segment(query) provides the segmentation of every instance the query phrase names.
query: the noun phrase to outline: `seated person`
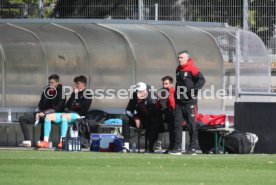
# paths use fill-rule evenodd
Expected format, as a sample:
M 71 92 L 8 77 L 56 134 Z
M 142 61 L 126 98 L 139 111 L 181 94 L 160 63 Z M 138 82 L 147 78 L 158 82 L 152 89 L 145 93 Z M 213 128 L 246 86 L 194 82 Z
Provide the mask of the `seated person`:
M 19 118 L 19 122 L 23 133 L 24 138 L 23 142 L 19 144 L 19 146 L 26 147 L 31 147 L 32 144 L 30 135 L 28 125 L 33 124 L 38 124 L 40 120 L 42 122 L 43 122 L 45 117 L 45 115 L 55 112 L 63 112 L 66 99 L 62 99 L 62 86 L 59 82 L 59 77 L 57 74 L 53 74 L 48 77 L 48 81 L 49 85 L 46 87 L 41 95 L 41 98 L 39 102 L 38 107 L 35 112 L 35 113 L 22 116 Z M 43 139 L 44 128 L 42 124 L 41 131 L 40 140 L 44 140 Z
M 157 104 L 159 108 L 162 112 L 163 121 L 167 124 L 169 133 L 169 142 L 170 140 L 169 149 L 163 153 L 167 153 L 170 152 L 168 151 L 173 149 L 174 141 L 174 117 L 175 101 L 174 96 L 175 90 L 173 84 L 173 78 L 170 76 L 166 76 L 162 78 L 163 87 L 160 91 L 159 98 Z
M 160 123 L 162 122 L 161 119 L 161 115 L 149 92 L 149 86 L 142 82 L 138 82 L 136 86 L 136 92 L 133 93 L 132 99 L 130 99 L 126 109 L 126 115 L 128 116 L 129 120 L 129 124 L 137 128 L 144 128 L 146 131 L 146 138 L 149 142 L 149 144 L 146 148 L 146 152 L 153 153 L 154 153 L 154 144 L 158 137 Z
M 85 76 L 81 75 L 74 78 L 75 86 L 75 92 L 72 93 L 69 99 L 66 104 L 64 113 L 58 113 L 48 114 L 45 119 L 44 124 L 44 140 L 37 145 L 38 148 L 48 148 L 49 146 L 49 137 L 51 129 L 51 122 L 53 122 L 57 124 L 61 124 L 60 143 L 59 141 L 58 148 L 61 149 L 62 147 L 62 138 L 66 136 L 68 128 L 68 124 L 72 124 L 78 119 L 82 116 L 86 116 L 87 113 L 90 107 L 92 100 L 92 95 L 87 92 L 86 87 L 87 79 Z

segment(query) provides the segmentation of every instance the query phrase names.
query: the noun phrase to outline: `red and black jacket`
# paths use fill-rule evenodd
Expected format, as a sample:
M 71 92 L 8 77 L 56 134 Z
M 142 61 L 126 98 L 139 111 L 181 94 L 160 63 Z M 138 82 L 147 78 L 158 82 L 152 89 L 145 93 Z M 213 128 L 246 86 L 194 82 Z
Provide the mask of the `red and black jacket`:
M 174 96 L 175 92 L 175 88 L 174 87 L 170 87 L 172 88 L 168 89 L 169 93 L 169 95 L 167 99 L 166 100 L 166 104 L 167 108 L 169 108 L 173 111 L 175 108 L 175 100 Z M 157 105 L 158 108 L 161 109 L 162 109 L 162 104 L 161 106 L 160 100 L 158 100 Z
M 189 103 L 193 103 L 197 102 L 198 90 L 202 88 L 205 83 L 205 79 L 203 75 L 199 70 L 193 63 L 193 60 L 190 58 L 187 63 L 183 65 L 179 65 L 177 69 L 176 70 L 176 84 L 175 99 L 176 103 L 183 104 Z

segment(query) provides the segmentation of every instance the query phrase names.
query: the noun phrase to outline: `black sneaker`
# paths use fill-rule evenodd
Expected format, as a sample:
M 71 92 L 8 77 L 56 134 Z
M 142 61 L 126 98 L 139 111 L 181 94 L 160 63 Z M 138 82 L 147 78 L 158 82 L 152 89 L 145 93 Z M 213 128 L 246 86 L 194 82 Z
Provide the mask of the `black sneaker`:
M 152 149 L 149 149 L 145 150 L 144 154 L 154 154 L 156 152 Z
M 182 155 L 182 153 L 181 149 L 172 149 L 174 150 L 169 150 L 168 153 L 172 155 Z
M 168 149 L 161 153 L 164 154 L 169 154 L 169 150 L 170 151 L 173 149 L 169 147 Z
M 185 154 L 197 155 L 196 154 L 196 150 L 194 149 L 190 149 L 186 151 Z

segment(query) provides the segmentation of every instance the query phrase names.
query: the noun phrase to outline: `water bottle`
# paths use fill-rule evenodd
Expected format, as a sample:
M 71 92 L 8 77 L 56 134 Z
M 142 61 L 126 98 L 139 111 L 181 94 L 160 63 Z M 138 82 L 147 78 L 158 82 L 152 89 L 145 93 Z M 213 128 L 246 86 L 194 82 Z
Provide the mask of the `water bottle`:
M 68 139 L 70 140 L 67 140 L 68 144 L 68 151 L 72 151 L 73 149 L 72 140 Z
M 229 127 L 229 123 L 228 116 L 226 114 L 225 121 L 225 128 L 228 129 Z
M 74 137 L 74 134 L 73 129 L 74 128 L 70 127 L 70 130 L 69 134 L 70 132 L 70 137 Z
M 135 153 L 136 153 L 136 144 L 137 143 L 133 142 L 132 147 L 132 152 Z
M 11 122 L 12 122 L 12 113 L 10 107 L 8 110 L 8 120 L 6 121 Z
M 78 132 L 79 131 L 75 130 L 73 132 L 73 137 L 78 137 Z

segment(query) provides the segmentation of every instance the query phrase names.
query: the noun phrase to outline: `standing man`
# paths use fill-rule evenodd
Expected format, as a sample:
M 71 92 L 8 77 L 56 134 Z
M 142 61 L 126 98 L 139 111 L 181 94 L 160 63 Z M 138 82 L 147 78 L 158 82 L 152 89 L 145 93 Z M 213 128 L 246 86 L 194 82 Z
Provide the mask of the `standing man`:
M 178 54 L 179 65 L 176 70 L 176 89 L 175 96 L 176 106 L 175 110 L 174 131 L 174 144 L 173 149 L 168 153 L 176 155 L 181 155 L 182 137 L 182 132 L 183 128 L 182 124 L 185 120 L 187 123 L 190 139 L 189 143 L 189 147 L 186 153 L 194 154 L 197 147 L 197 134 L 196 117 L 198 109 L 197 106 L 197 100 L 198 90 L 202 88 L 205 83 L 205 79 L 203 75 L 199 70 L 193 63 L 193 61 L 190 57 L 188 51 L 180 51 Z
M 44 119 L 46 115 L 55 112 L 62 112 L 64 109 L 64 107 L 66 99 L 62 97 L 62 86 L 59 82 L 59 77 L 57 74 L 53 74 L 48 77 L 49 84 L 44 90 L 41 96 L 41 98 L 39 102 L 38 107 L 34 113 L 22 116 L 19 119 L 20 124 L 24 137 L 24 138 L 23 142 L 18 145 L 24 147 L 29 147 L 32 145 L 28 125 L 33 124 L 38 124 L 39 122 L 43 122 Z M 41 129 L 40 141 L 41 140 L 43 140 L 44 127 L 42 124 Z

